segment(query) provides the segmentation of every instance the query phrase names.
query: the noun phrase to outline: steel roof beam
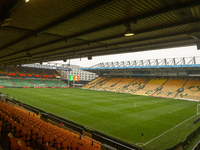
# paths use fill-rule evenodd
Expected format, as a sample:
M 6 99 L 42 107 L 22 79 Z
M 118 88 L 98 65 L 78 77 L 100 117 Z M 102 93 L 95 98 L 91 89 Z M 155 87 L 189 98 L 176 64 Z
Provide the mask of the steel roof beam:
M 150 37 L 143 39 L 135 40 L 127 42 L 116 43 L 112 44 L 108 44 L 107 46 L 109 47 L 114 46 L 118 44 L 119 45 L 124 45 L 132 43 L 132 44 L 135 43 L 141 42 L 145 41 L 154 40 L 165 38 L 168 38 L 176 36 L 187 35 L 189 33 L 191 33 L 200 32 L 200 30 L 195 30 L 197 31 L 189 31 L 181 33 L 177 33 L 168 35 L 163 35 L 154 37 Z M 109 49 L 104 46 L 97 46 L 95 47 L 89 48 L 85 48 L 80 50 L 74 51 L 70 51 L 67 53 L 71 53 L 76 52 L 76 55 L 86 54 L 90 54 L 98 52 L 105 52 L 110 51 Z M 134 49 L 134 47 L 141 47 L 139 46 L 130 46 L 126 47 L 128 46 L 125 47 L 113 48 L 113 51 L 120 49 L 119 50 L 130 48 L 129 49 L 131 48 Z M 94 51 L 93 52 L 91 51 L 95 49 L 101 49 L 99 48 L 103 48 L 106 50 Z M 64 53 L 57 53 L 59 54 L 54 54 L 54 56 L 57 55 L 61 55 Z M 85 52 L 85 50 L 92 50 L 90 51 L 89 52 Z M 146 45 L 150 45 L 152 44 L 148 44 Z M 121 52 L 125 52 L 127 51 L 123 51 Z M 192 40 L 195 41 L 197 40 Z M 65 54 L 67 54 L 66 52 Z M 49 56 L 51 56 L 50 54 Z
M 60 25 L 60 24 L 75 18 L 80 16 L 93 10 L 97 9 L 98 7 L 102 7 L 104 5 L 113 1 L 114 0 L 102 0 L 101 3 L 95 4 L 90 7 L 88 7 L 82 10 L 80 10 L 70 15 L 68 15 L 60 19 L 50 23 L 48 25 L 44 26 L 37 30 L 32 32 L 33 33 L 31 33 L 16 40 L 7 44 L 7 45 L 0 47 L 0 50 L 4 49 L 24 40 L 32 36 L 38 35 L 39 34 L 43 32 L 56 26 Z M 62 38 L 62 40 L 60 39 L 61 41 L 66 39 L 67 38 Z M 60 42 L 56 40 L 55 40 L 55 42 Z M 22 0 L 18 0 L 20 1 Z
M 185 25 L 195 23 L 200 23 L 200 19 L 196 19 L 194 20 L 190 20 L 182 22 L 175 23 L 168 25 L 166 25 L 158 27 L 154 27 L 149 29 L 138 31 L 135 32 L 135 35 L 142 34 L 149 32 L 153 32 L 159 30 L 161 30 L 167 28 L 173 28 L 173 27 Z M 66 46 L 50 50 L 48 50 L 48 52 L 52 52 L 57 51 L 68 48 L 71 48 L 79 46 L 88 45 L 88 43 L 95 43 L 104 41 L 111 40 L 123 37 L 123 36 L 121 33 L 120 35 L 116 35 L 111 37 L 108 37 L 104 38 L 91 41 L 85 42 L 86 43 L 76 44 L 72 46 Z M 126 43 L 127 42 L 122 42 L 122 43 Z M 27 49 L 27 51 L 29 50 L 31 49 Z M 135 41 L 133 40 L 132 40 L 133 42 Z M 129 44 L 130 42 L 130 41 L 128 42 Z M 109 46 L 109 44 L 106 45 Z M 118 43 L 117 45 L 119 45 Z M 44 51 L 43 53 L 45 53 Z M 38 54 L 40 54 L 39 52 Z
M 4 11 L 5 12 L 0 12 L 0 22 L 1 20 L 3 24 L 4 20 L 8 19 L 11 14 L 15 12 L 13 11 L 17 11 L 15 10 L 19 8 L 18 7 L 24 3 L 23 0 L 13 0 L 11 4 L 9 4 L 11 5 L 7 7 Z
M 164 9 L 153 12 L 152 12 L 129 19 L 123 20 L 113 24 L 113 23 L 92 29 L 79 33 L 76 34 L 71 36 L 67 36 L 64 38 L 63 38 L 49 42 L 36 46 L 34 47 L 37 48 L 45 46 L 59 42 L 64 41 L 64 40 L 73 38 L 84 35 L 99 31 L 113 27 L 121 25 L 125 23 L 135 22 L 139 20 L 154 16 L 165 13 L 168 13 L 175 10 L 179 10 L 188 8 L 193 7 L 199 5 L 200 5 L 200 1 L 198 0 L 188 3 L 181 4 L 165 8 Z M 54 26 L 51 25 L 47 25 L 47 26 L 40 29 L 28 35 L 18 39 L 18 40 L 12 42 L 2 47 L 0 47 L 0 51 L 1 50 L 19 42 L 22 41 L 31 36 L 37 35 L 37 34 L 42 32 Z M 53 23 L 53 25 L 56 26 L 56 23 Z M 81 12 L 80 16 L 82 14 Z M 74 17 L 76 17 L 75 15 Z M 71 17 L 70 19 L 72 19 Z M 66 19 L 65 21 L 67 21 Z
M 192 20 L 189 20 L 181 22 L 165 25 L 157 27 L 154 27 L 152 28 L 139 31 L 137 31 L 136 30 L 135 35 L 142 34 L 149 32 L 151 32 L 164 29 L 167 28 L 172 28 L 177 26 L 188 25 L 186 24 L 200 23 L 200 19 L 196 19 Z M 85 42 L 80 44 L 76 44 L 71 46 L 66 46 L 54 49 L 49 50 L 46 52 L 40 52 L 36 54 L 41 54 L 57 51 L 68 48 L 71 48 L 79 46 L 87 45 L 89 43 L 87 42 L 92 43 L 100 42 L 104 41 L 116 39 L 124 36 L 120 34 L 121 35 L 117 35 L 109 37 L 99 39 L 91 41 Z M 3 58 L 18 54 L 19 52 L 18 52 L 14 53 L 7 55 L 3 57 L 0 57 L 0 59 L 4 59 Z M 32 50 L 30 49 L 35 49 L 35 47 L 31 47 L 33 48 L 24 49 L 26 50 L 20 51 L 21 52 L 26 52 Z M 132 40 L 133 43 L 136 40 Z M 122 42 L 125 43 L 127 42 Z M 107 46 L 109 46 L 108 44 Z M 191 36 L 191 33 L 190 34 Z
M 143 47 L 145 46 L 143 43 L 142 45 L 130 46 L 121 47 L 109 49 L 104 46 L 98 46 L 89 48 L 85 48 L 80 50 L 74 51 L 70 51 L 66 53 L 63 55 L 63 52 L 61 53 L 54 54 L 52 58 L 55 58 L 55 56 L 59 55 L 58 58 L 62 59 L 68 57 L 68 59 L 76 58 L 75 56 L 76 55 L 83 56 L 83 55 L 85 56 L 89 54 L 92 54 L 93 56 L 100 55 L 97 53 L 105 53 L 109 51 L 109 54 L 114 53 L 118 51 L 122 52 L 120 53 L 129 52 L 125 50 L 128 49 L 134 49 L 133 52 L 136 52 L 135 47 Z M 112 44 L 109 44 L 106 46 L 111 47 L 117 45 L 125 45 L 131 43 L 135 43 L 152 40 L 155 40 L 163 38 L 168 38 L 176 36 L 187 35 L 190 33 L 191 34 L 198 32 L 200 32 L 200 30 L 196 30 L 194 31 L 189 31 L 181 33 L 177 33 L 168 35 L 163 35 L 154 37 L 150 37 L 143 39 L 136 40 L 125 42 L 116 43 Z M 1 58 L 0 64 L 1 63 L 7 62 L 9 61 L 13 61 L 14 59 L 8 59 L 4 61 L 3 62 Z M 41 59 L 45 57 L 48 57 L 49 60 L 51 58 L 49 57 L 53 55 L 45 55 L 46 56 L 41 56 L 39 59 Z M 26 59 L 25 55 L 17 58 L 16 59 Z M 34 54 L 33 56 L 32 54 L 32 59 L 38 59 L 36 57 L 34 58 L 34 56 L 36 56 L 39 54 Z M 94 51 L 92 50 L 98 49 L 102 49 L 100 48 L 104 48 L 104 50 Z M 146 44 L 146 46 L 151 45 L 153 44 Z M 85 52 L 85 50 L 89 50 L 89 52 Z M 76 52 L 76 54 L 74 55 L 74 52 Z M 60 57 L 61 54 L 63 57 Z M 197 40 L 192 40 L 195 41 Z M 185 44 L 187 44 L 186 42 Z M 123 48 L 123 52 L 122 50 Z

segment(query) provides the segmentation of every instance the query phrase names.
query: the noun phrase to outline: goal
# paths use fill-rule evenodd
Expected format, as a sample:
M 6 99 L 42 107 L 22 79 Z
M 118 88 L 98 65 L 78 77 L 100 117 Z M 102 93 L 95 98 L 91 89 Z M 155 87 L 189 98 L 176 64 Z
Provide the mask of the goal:
M 200 104 L 197 104 L 197 114 L 200 115 Z

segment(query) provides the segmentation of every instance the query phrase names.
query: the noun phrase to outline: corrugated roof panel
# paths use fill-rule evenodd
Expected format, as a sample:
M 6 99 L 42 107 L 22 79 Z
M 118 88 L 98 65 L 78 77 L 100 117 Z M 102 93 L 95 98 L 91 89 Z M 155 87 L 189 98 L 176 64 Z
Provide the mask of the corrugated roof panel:
M 14 18 L 12 25 L 15 26 L 22 27 L 30 29 L 37 29 L 40 27 L 45 25 L 46 24 L 56 20 L 66 15 L 69 15 L 75 11 L 77 11 L 83 8 L 84 7 L 88 6 L 97 2 L 98 1 L 92 0 L 88 1 L 84 0 L 83 1 L 77 0 L 69 1 L 68 0 L 66 4 L 66 0 L 51 0 L 39 1 L 35 0 L 37 1 L 30 1 L 29 3 L 25 3 L 13 14 L 12 14 L 11 18 Z M 29 21 L 25 24 L 22 22 L 26 22 L 23 20 L 25 20 Z M 34 25 L 33 23 L 34 21 Z
M 112 2 L 104 7 L 100 7 L 100 8 L 94 11 L 83 14 L 79 19 L 79 17 L 65 23 L 57 27 L 47 31 L 51 33 L 55 33 L 58 31 L 57 30 L 61 29 L 65 30 L 67 28 L 72 28 L 72 23 L 74 28 L 69 31 L 63 32 L 64 35 L 68 35 L 73 34 L 76 32 L 80 32 L 87 29 L 96 27 L 111 23 L 111 22 L 115 22 L 129 18 L 135 17 L 136 16 L 140 14 L 151 12 L 153 10 L 151 9 L 152 7 L 154 11 L 160 8 L 161 6 L 156 3 L 156 1 L 152 1 L 149 3 L 150 9 L 149 7 L 142 8 L 142 7 L 137 4 L 140 3 L 143 5 L 142 3 L 146 3 L 146 1 L 145 0 L 141 1 L 136 1 L 123 0 L 112 3 Z M 158 6 L 153 8 L 155 5 L 159 5 Z M 131 2 L 131 6 L 130 4 Z
M 54 50 L 58 51 L 56 50 L 62 47 L 67 47 L 68 48 L 73 45 L 78 44 L 84 43 L 84 41 L 75 39 L 70 39 L 72 40 L 64 41 L 54 44 L 50 44 L 50 45 L 35 49 L 34 50 L 33 54 L 34 53 L 38 53 L 43 52 L 47 51 L 45 52 L 50 52 L 50 50 Z
M 191 8 L 191 12 L 194 17 L 199 19 L 200 17 L 200 7 L 193 7 L 195 8 Z
M 19 30 L 7 27 L 0 27 L 0 37 L 1 41 L 0 44 L 3 45 L 7 44 L 11 42 L 16 39 L 20 38 L 20 37 L 25 35 L 29 33 L 30 33 L 30 32 L 23 30 Z

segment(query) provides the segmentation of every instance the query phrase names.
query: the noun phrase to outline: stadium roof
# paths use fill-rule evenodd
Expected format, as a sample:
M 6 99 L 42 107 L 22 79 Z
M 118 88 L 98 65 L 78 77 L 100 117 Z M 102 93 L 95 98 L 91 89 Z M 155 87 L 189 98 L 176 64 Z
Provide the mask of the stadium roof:
M 67 66 L 62 64 L 49 62 L 48 63 L 44 63 L 40 64 L 39 63 L 31 64 L 25 64 L 21 66 L 24 67 L 28 67 L 35 68 L 48 69 L 57 70 L 68 71 L 72 71 L 72 69 L 67 67 L 69 67 L 67 64 Z
M 79 70 L 94 72 L 101 75 L 129 75 L 141 75 L 146 76 L 144 75 L 156 76 L 160 76 L 158 75 L 165 76 L 200 76 L 200 57 L 184 57 L 182 58 L 171 58 L 159 59 L 139 60 L 128 61 L 114 62 L 110 62 L 100 63 L 89 68 L 79 68 Z
M 194 45 L 200 43 L 200 0 L 141 0 L 97 0 L 75 0 L 71 1 L 61 0 L 58 1 L 48 0 L 43 1 L 39 0 L 29 0 L 29 3 L 24 0 L 1 0 L 0 3 L 0 40 L 0 67 L 4 66 L 42 62 L 57 60 L 63 60 L 75 58 L 96 56 L 110 54 L 141 51 L 189 45 Z M 134 31 L 134 36 L 126 37 L 123 35 L 127 29 Z

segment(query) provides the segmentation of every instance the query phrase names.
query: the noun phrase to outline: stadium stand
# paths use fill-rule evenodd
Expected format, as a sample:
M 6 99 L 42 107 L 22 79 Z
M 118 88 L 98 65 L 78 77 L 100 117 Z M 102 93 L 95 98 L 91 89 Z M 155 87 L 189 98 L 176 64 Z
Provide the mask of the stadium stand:
M 42 77 L 47 77 L 45 78 L 49 77 L 51 78 L 53 77 L 60 76 L 58 72 L 56 70 L 50 69 L 33 68 L 29 67 L 10 67 L 8 68 L 1 68 L 0 71 L 0 75 L 4 75 L 5 77 L 5 75 L 18 77 L 22 75 L 26 76 L 31 75 L 31 76 L 40 75 Z
M 92 139 L 88 137 L 82 136 L 79 134 L 65 129 L 59 125 L 57 126 L 40 119 L 40 115 L 36 115 L 36 114 L 22 108 L 16 106 L 10 103 L 6 103 L 1 101 L 0 104 L 0 118 L 2 123 L 1 126 L 4 130 L 3 134 L 5 135 L 6 134 L 9 139 L 9 144 L 7 148 L 9 147 L 12 149 L 30 149 L 28 150 L 35 149 L 55 149 L 59 150 L 64 149 L 89 150 L 100 150 L 101 148 L 100 142 L 93 140 Z
M 105 78 L 101 78 L 103 79 L 97 84 L 93 87 L 91 88 L 95 89 L 93 88 L 98 89 L 99 89 L 99 90 L 103 88 L 101 87 L 106 87 L 103 85 L 111 79 L 110 77 L 103 77 Z
M 200 80 L 194 79 L 189 79 L 183 87 L 184 88 L 180 88 L 178 92 L 179 92 L 177 96 L 175 97 L 178 98 L 197 100 L 200 100 Z
M 115 77 L 117 78 L 114 77 L 112 78 L 108 78 L 107 81 L 106 79 L 104 83 L 103 81 L 103 84 L 97 89 L 103 90 L 110 91 L 110 88 L 113 89 L 112 87 L 116 85 L 119 81 L 123 79 L 124 78 L 119 78 Z
M 61 87 L 68 87 L 68 86 L 64 81 L 60 80 L 56 80 L 55 83 L 56 81 L 60 88 Z
M 0 68 L 0 77 L 1 75 L 0 82 L 0 86 L 1 88 L 10 87 L 20 88 L 45 87 L 57 88 L 68 87 L 68 86 L 65 82 L 60 79 L 60 75 L 59 74 L 56 70 L 50 69 L 35 68 L 27 67 L 10 67 L 8 68 Z
M 11 79 L 5 78 L 0 78 L 0 87 L 13 87 L 13 85 L 11 81 L 9 80 Z
M 30 79 L 30 81 L 29 79 L 30 83 L 32 83 L 34 87 L 47 87 L 47 85 L 46 84 L 41 81 L 43 80 L 35 79 Z
M 100 83 L 103 79 L 103 77 L 98 77 L 100 78 L 97 78 L 89 82 L 89 83 L 82 87 L 83 88 L 87 88 L 85 89 L 90 88 L 91 88 L 95 86 L 96 84 Z
M 0 73 L 3 74 L 7 74 L 8 72 L 6 68 L 0 68 Z
M 90 87 L 90 89 L 98 89 L 98 87 L 102 85 L 102 83 L 103 85 L 106 79 L 107 81 L 107 77 L 102 77 L 98 78 L 94 81 L 96 81 L 94 85 L 93 83 Z
M 121 92 L 126 93 L 134 94 L 132 93 L 134 93 L 146 84 L 149 80 L 148 78 L 133 78 L 134 80 L 128 85 L 124 87 L 121 91 Z
M 112 87 L 113 88 L 109 90 L 111 91 L 116 92 L 118 92 L 125 87 L 126 87 L 134 80 L 136 79 L 134 78 L 123 78 L 123 79 L 119 81 L 116 85 Z
M 18 88 L 33 87 L 68 87 L 68 86 L 64 81 L 60 80 L 52 80 L 36 79 L 25 79 L 9 78 L 1 78 L 0 81 L 0 87 L 14 87 Z
M 61 85 L 54 80 L 42 80 L 44 84 L 45 83 L 47 86 L 48 87 L 61 87 Z
M 173 98 L 179 98 L 196 100 L 200 100 L 200 80 L 198 79 L 189 79 L 171 78 L 167 77 L 163 78 L 158 78 L 138 77 L 132 78 L 128 77 L 124 78 L 116 77 L 98 77 L 98 78 L 90 82 L 82 88 L 90 89 L 94 89 L 108 91 L 115 92 L 128 93 L 133 94 L 146 95 L 158 97 Z
M 182 87 L 185 84 L 186 80 L 187 79 L 168 79 L 166 83 L 161 87 L 156 90 L 158 91 L 154 93 L 153 96 L 159 96 L 169 98 L 174 98 L 178 92 L 178 89 Z
M 155 91 L 156 93 L 157 88 L 161 87 L 166 81 L 168 79 L 151 79 L 146 85 L 142 85 L 145 87 L 140 87 L 140 89 L 139 90 L 135 92 L 135 94 L 146 95 L 150 95 L 154 94 Z
M 33 87 L 33 86 L 28 80 L 24 79 L 10 79 L 14 87 Z

